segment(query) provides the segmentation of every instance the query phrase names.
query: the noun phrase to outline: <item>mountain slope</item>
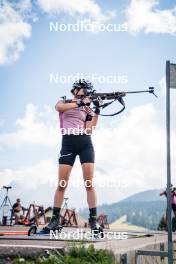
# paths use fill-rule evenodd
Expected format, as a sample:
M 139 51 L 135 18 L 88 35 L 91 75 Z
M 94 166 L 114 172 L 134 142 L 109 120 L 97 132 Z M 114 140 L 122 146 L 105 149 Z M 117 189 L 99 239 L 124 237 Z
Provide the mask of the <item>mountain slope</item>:
M 101 213 L 107 214 L 109 223 L 111 223 L 115 221 L 119 218 L 126 214 L 127 218 L 127 222 L 131 224 L 140 226 L 151 229 L 157 229 L 158 224 L 162 216 L 165 212 L 166 202 L 163 198 L 159 196 L 159 190 L 146 190 L 148 191 L 138 193 L 131 196 L 119 202 L 111 204 L 104 204 L 100 206 L 98 206 L 98 214 Z M 88 218 L 88 209 L 83 209 L 78 212 L 86 218 Z

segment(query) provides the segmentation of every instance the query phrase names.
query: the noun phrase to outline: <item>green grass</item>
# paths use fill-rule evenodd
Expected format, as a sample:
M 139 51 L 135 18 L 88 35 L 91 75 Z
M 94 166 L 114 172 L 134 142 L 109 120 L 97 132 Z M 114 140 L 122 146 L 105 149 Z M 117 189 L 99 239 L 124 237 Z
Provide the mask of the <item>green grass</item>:
M 57 264 L 118 264 L 112 252 L 107 250 L 103 250 L 103 249 L 96 250 L 93 245 L 92 245 L 87 248 L 83 245 L 81 246 L 74 246 L 72 247 L 63 255 L 57 251 L 56 253 L 52 255 L 48 255 L 47 257 L 40 257 L 33 259 L 28 260 L 18 259 L 14 260 L 13 264 L 19 264 L 23 263 L 28 264 Z

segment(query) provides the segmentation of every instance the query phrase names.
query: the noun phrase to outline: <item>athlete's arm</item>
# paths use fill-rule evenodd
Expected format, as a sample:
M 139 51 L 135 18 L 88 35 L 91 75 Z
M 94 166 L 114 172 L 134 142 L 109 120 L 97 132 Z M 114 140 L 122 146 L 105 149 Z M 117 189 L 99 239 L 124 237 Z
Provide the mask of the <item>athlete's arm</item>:
M 57 103 L 55 107 L 56 111 L 61 112 L 67 111 L 67 110 L 79 107 L 81 106 L 90 105 L 91 101 L 90 102 L 90 98 L 86 97 L 83 99 L 73 99 L 72 102 L 66 103 L 64 103 L 60 101 Z
M 61 112 L 62 112 L 66 111 L 70 109 L 77 108 L 78 106 L 76 102 L 75 100 L 75 102 L 67 103 L 58 102 L 55 106 L 56 111 Z
M 166 191 L 164 191 L 160 193 L 160 196 L 164 195 L 167 196 L 167 195 Z
M 95 115 L 93 116 L 91 121 L 87 121 L 86 124 L 86 129 L 89 130 L 90 133 L 92 133 L 93 129 L 95 129 L 96 126 L 98 121 L 98 115 Z

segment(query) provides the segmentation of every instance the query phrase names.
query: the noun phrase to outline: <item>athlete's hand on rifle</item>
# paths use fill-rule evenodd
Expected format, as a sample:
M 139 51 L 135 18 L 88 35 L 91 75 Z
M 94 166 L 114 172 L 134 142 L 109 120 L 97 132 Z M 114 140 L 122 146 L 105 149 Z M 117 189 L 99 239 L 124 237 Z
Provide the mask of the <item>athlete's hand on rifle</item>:
M 79 106 L 77 107 L 86 106 L 90 106 L 91 102 L 92 102 L 90 98 L 88 97 L 86 97 L 82 99 L 77 99 L 76 104 Z
M 99 108 L 103 103 L 103 101 L 99 95 L 97 98 L 93 100 L 93 103 L 96 108 Z
M 103 103 L 103 101 L 99 95 L 97 98 L 93 100 L 93 103 L 95 107 L 96 107 L 94 113 L 95 111 L 95 114 L 99 115 L 100 113 L 100 108 Z
M 95 108 L 94 113 L 97 115 L 101 114 L 100 113 L 100 108 L 96 107 L 98 108 Z

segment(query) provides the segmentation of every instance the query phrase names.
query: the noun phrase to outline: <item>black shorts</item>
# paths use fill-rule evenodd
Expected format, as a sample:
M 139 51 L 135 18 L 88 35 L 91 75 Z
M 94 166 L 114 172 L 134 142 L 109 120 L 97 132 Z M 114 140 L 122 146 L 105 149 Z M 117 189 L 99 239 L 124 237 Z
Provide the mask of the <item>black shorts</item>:
M 92 136 L 83 134 L 84 135 L 63 135 L 62 138 L 62 145 L 60 153 L 58 160 L 59 164 L 66 164 L 72 166 L 73 166 L 74 163 L 77 155 L 79 155 L 79 157 L 81 164 L 86 163 L 94 163 L 95 157 L 94 148 L 92 142 L 91 137 Z

